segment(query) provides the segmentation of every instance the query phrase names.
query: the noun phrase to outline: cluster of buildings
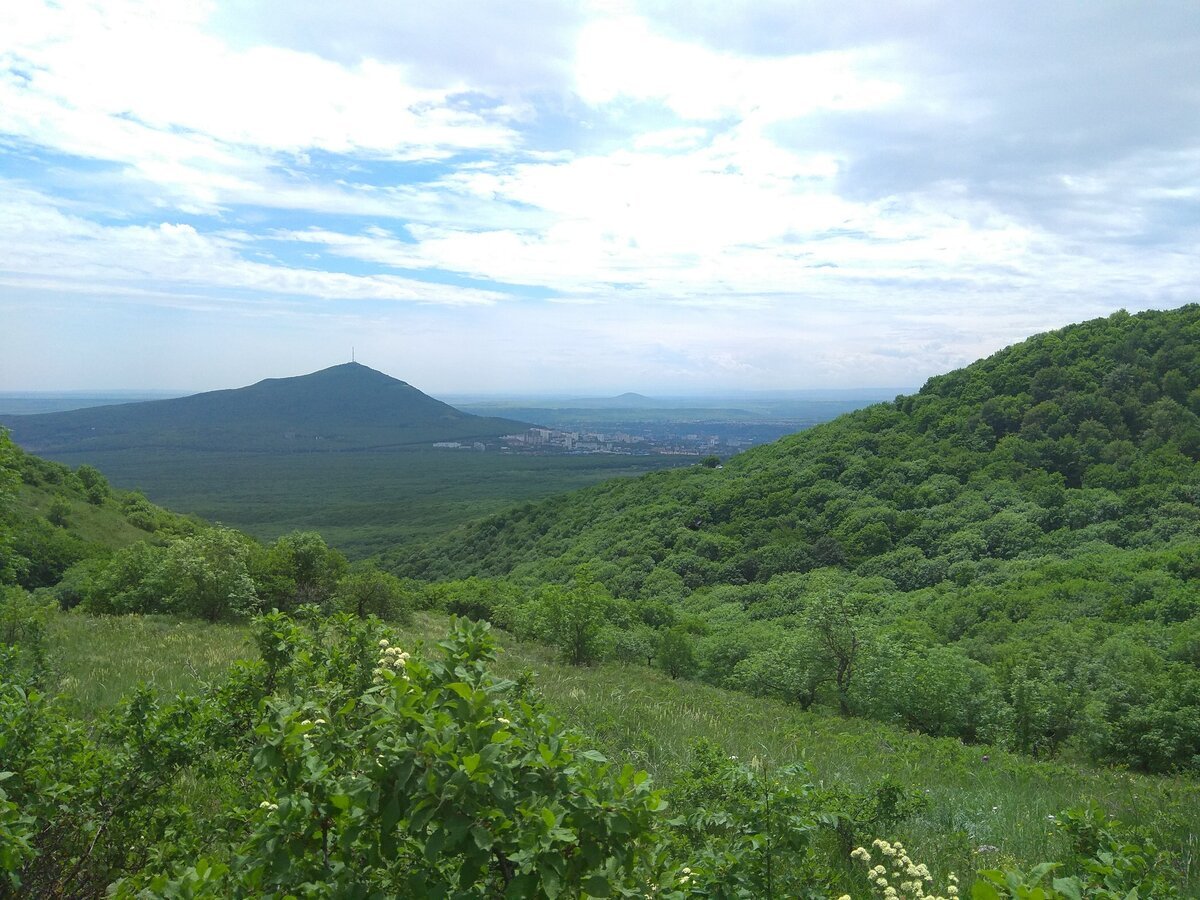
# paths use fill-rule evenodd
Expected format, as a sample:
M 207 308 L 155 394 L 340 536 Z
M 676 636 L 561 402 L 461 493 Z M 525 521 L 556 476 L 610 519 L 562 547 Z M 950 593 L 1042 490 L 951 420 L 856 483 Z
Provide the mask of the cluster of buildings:
M 480 442 L 440 441 L 433 444 L 436 449 L 538 453 L 604 454 L 700 456 L 719 451 L 723 452 L 740 449 L 716 436 L 698 434 L 659 436 L 618 431 L 610 433 L 597 431 L 569 431 L 538 427 L 534 427 L 523 432 L 504 435 L 494 441 Z

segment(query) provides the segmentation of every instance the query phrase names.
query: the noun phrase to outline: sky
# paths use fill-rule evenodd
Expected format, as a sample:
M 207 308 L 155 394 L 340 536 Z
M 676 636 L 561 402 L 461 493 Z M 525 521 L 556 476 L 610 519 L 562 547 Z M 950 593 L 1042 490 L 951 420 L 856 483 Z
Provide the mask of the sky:
M 0 5 L 0 390 L 141 389 L 207 390 L 307 372 L 355 359 L 432 392 L 675 393 L 878 386 L 912 387 L 1037 332 L 1125 309 L 1172 308 L 1200 298 L 1200 6 L 1193 0 L 1130 2 L 875 0 L 630 2 L 305 0 L 5 0 Z

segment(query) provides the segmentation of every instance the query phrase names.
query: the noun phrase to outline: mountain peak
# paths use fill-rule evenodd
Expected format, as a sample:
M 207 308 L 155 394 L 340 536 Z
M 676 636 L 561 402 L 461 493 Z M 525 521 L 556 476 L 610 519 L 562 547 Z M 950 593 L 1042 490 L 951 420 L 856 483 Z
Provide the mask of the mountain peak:
M 303 375 L 265 379 L 244 388 L 208 392 L 180 398 L 9 418 L 15 439 L 37 453 L 104 447 L 148 446 L 201 449 L 250 450 L 286 449 L 293 450 L 362 449 L 491 437 L 527 427 L 525 423 L 470 415 L 427 395 L 406 382 L 354 361 Z

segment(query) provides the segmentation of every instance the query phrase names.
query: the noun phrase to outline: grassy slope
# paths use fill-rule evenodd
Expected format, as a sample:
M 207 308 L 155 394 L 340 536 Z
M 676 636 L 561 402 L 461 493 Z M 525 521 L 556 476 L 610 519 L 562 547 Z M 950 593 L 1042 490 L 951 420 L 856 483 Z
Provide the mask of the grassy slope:
M 70 508 L 68 519 L 70 532 L 84 541 L 111 549 L 117 549 L 142 540 L 154 540 L 154 534 L 131 524 L 116 505 L 110 501 L 101 506 L 92 505 L 76 495 L 65 492 L 56 493 L 44 487 L 21 484 L 14 504 L 18 515 L 43 518 L 47 516 L 52 502 L 56 496 L 66 500 Z
M 508 676 L 532 668 L 550 709 L 612 757 L 648 769 L 660 783 L 668 783 L 698 737 L 710 739 L 734 755 L 773 766 L 805 761 L 817 783 L 871 784 L 888 775 L 927 792 L 929 811 L 890 837 L 900 838 L 935 869 L 965 871 L 1007 862 L 1027 864 L 1063 856 L 1063 848 L 1047 817 L 1094 798 L 1122 819 L 1148 827 L 1161 845 L 1179 853 L 1183 882 L 1200 889 L 1196 855 L 1200 848 L 1200 785 L 1194 779 L 1139 776 L 1120 771 L 1034 762 L 1019 756 L 906 733 L 878 724 L 801 711 L 795 707 L 671 679 L 642 667 L 610 665 L 581 669 L 560 665 L 546 648 L 514 642 L 501 635 L 503 651 L 498 668 Z M 97 619 L 61 614 L 51 626 L 54 681 L 80 713 L 107 707 L 143 680 L 162 692 L 186 691 L 218 675 L 228 663 L 251 652 L 245 628 L 134 618 Z M 401 633 L 404 641 L 435 640 L 446 630 L 444 618 L 422 615 Z

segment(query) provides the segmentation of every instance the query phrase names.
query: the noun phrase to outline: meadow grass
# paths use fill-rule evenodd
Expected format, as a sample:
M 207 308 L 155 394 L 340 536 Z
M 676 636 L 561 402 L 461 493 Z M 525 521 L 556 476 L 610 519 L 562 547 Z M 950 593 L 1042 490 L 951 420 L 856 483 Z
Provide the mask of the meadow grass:
M 96 617 L 79 614 L 60 614 L 51 619 L 49 627 L 50 662 L 50 690 L 60 692 L 73 712 L 85 718 L 111 707 L 143 683 L 161 695 L 195 692 L 204 685 L 220 679 L 234 661 L 257 655 L 245 626 L 182 621 L 160 616 L 124 616 Z
M 1195 779 L 1141 775 L 1124 771 L 1034 760 L 991 748 L 907 733 L 886 725 L 803 710 L 777 701 L 754 698 L 687 681 L 677 681 L 646 667 L 609 664 L 579 668 L 561 664 L 549 647 L 515 641 L 500 631 L 498 673 L 511 677 L 530 669 L 549 710 L 613 759 L 647 769 L 664 786 L 689 762 L 696 740 L 706 738 L 740 759 L 770 768 L 802 762 L 815 786 L 867 789 L 888 777 L 925 795 L 927 808 L 888 835 L 860 835 L 865 844 L 875 836 L 903 840 L 914 856 L 940 872 L 1032 864 L 1066 856 L 1066 840 L 1050 817 L 1094 799 L 1124 822 L 1145 827 L 1158 845 L 1178 855 L 1180 880 L 1186 889 L 1200 889 L 1196 855 L 1200 845 L 1200 784 Z M 53 676 L 72 707 L 85 716 L 111 705 L 141 682 L 164 694 L 191 690 L 220 676 L 231 661 L 253 654 L 246 627 L 132 617 L 99 618 L 65 614 L 55 618 L 51 630 Z M 398 640 L 407 646 L 436 643 L 447 631 L 446 617 L 420 612 L 410 625 L 398 628 Z
M 66 503 L 68 508 L 67 516 L 71 533 L 87 542 L 111 548 L 123 547 L 141 540 L 153 539 L 151 534 L 130 524 L 119 509 L 110 503 L 100 506 L 95 506 L 77 497 L 57 494 L 45 488 L 23 484 L 18 492 L 15 507 L 20 514 L 30 517 L 46 518 L 54 501 L 59 499 Z

